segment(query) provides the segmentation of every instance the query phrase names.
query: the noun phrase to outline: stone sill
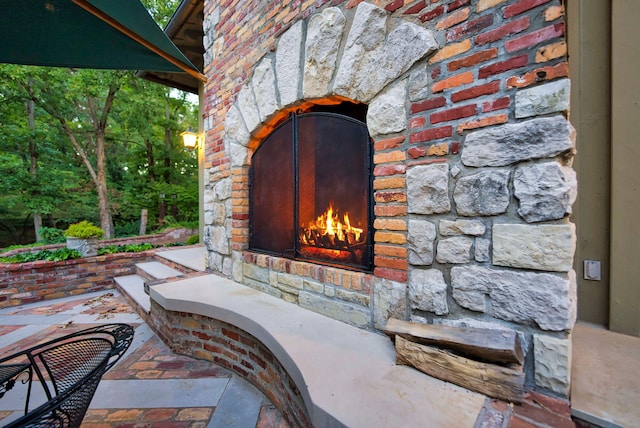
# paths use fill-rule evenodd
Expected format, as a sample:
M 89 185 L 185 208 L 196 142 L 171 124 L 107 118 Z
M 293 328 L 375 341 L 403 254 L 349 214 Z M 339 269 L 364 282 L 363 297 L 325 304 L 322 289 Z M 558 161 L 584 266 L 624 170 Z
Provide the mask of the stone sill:
M 151 298 L 166 310 L 196 314 L 220 320 L 244 330 L 258 339 L 273 353 L 294 381 L 304 400 L 313 427 L 415 426 L 446 427 L 473 427 L 486 397 L 430 377 L 408 367 L 395 365 L 395 351 L 392 343 L 387 337 L 359 329 L 299 307 L 216 275 L 209 275 L 155 286 L 150 291 Z

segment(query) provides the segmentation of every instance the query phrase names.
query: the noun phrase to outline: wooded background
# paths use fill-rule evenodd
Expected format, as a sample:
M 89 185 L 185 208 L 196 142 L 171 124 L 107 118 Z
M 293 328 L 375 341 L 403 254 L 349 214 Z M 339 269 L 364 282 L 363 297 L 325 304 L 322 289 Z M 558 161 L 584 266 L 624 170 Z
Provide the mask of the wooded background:
M 68 224 L 85 219 L 103 227 L 106 238 L 138 234 L 141 209 L 147 209 L 149 213 L 148 230 L 174 224 L 189 222 L 198 223 L 198 176 L 197 153 L 183 149 L 180 134 L 189 127 L 197 129 L 197 106 L 187 94 L 139 78 L 131 71 L 88 70 L 0 64 L 0 248 L 15 244 L 26 244 L 39 240 L 38 231 L 42 227 L 66 228 Z M 168 21 L 180 1 L 174 0 L 145 0 L 144 4 L 162 28 Z

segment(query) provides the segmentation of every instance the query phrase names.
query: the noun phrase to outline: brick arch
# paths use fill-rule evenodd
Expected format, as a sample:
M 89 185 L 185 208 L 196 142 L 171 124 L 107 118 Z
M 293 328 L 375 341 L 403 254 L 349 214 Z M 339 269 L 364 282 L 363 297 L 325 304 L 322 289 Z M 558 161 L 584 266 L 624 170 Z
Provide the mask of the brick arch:
M 332 7 L 295 24 L 281 36 L 272 55 L 264 57 L 252 70 L 252 76 L 239 91 L 237 99 L 229 110 L 225 124 L 225 146 L 229 148 L 235 143 L 254 151 L 262 139 L 293 110 L 305 109 L 314 104 L 330 104 L 345 101 L 375 104 L 387 95 L 385 88 L 393 87 L 414 64 L 437 50 L 437 43 L 431 31 L 405 20 L 391 20 L 389 12 L 367 3 L 360 3 L 350 23 L 340 9 Z M 403 126 L 396 125 L 391 132 L 399 132 L 406 129 L 406 119 L 408 112 L 402 110 Z M 406 104 L 404 99 L 394 101 L 397 106 Z

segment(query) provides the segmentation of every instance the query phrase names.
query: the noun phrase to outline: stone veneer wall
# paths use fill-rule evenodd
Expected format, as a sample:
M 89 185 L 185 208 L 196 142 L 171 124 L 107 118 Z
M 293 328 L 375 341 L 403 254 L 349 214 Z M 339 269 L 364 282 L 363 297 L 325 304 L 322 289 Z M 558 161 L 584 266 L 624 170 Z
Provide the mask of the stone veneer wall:
M 565 396 L 569 393 L 571 351 L 570 334 L 576 315 L 575 274 L 572 267 L 576 231 L 568 219 L 576 194 L 576 180 L 571 165 L 575 144 L 574 131 L 568 121 L 569 87 L 563 6 L 561 0 L 345 1 L 297 1 L 285 2 L 205 2 L 205 72 L 210 80 L 205 87 L 205 237 L 211 270 L 311 309 L 364 328 L 381 328 L 390 316 L 422 322 L 517 330 L 527 350 L 527 382 L 531 386 Z M 331 104 L 345 100 L 368 104 L 367 125 L 374 140 L 375 266 L 372 275 L 251 253 L 248 249 L 248 176 L 251 154 L 288 112 L 317 104 Z

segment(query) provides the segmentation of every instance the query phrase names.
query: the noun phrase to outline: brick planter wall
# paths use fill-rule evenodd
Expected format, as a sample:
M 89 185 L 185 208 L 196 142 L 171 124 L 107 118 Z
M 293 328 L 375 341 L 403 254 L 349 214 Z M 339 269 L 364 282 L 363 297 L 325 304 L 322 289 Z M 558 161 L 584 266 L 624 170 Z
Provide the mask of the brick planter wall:
M 49 261 L 43 261 L 8 264 L 0 263 L 0 308 L 10 307 L 34 302 L 71 296 L 113 288 L 114 284 L 113 277 L 136 274 L 135 264 L 154 260 L 155 251 L 151 250 L 137 253 L 126 253 L 98 256 L 57 262 Z
M 302 397 L 296 386 L 275 356 L 258 340 L 248 333 L 236 327 L 218 320 L 198 315 L 180 312 L 166 311 L 153 300 L 149 322 L 160 337 L 176 352 L 198 358 L 212 361 L 231 370 L 261 390 L 281 412 L 291 427 L 311 427 Z
M 572 268 L 576 230 L 569 220 L 577 185 L 571 163 L 575 147 L 574 131 L 568 121 L 569 87 L 563 6 L 561 0 L 317 1 L 270 2 L 246 1 L 235 7 L 205 1 L 204 39 L 206 84 L 204 97 L 205 155 L 205 244 L 209 253 L 209 268 L 235 280 L 332 317 L 369 329 L 382 328 L 389 316 L 429 323 L 517 330 L 527 350 L 527 385 L 564 396 L 569 394 L 571 349 L 570 335 L 576 316 L 575 273 Z M 316 104 L 334 104 L 344 100 L 368 104 L 367 125 L 374 142 L 374 271 L 369 275 L 249 252 L 249 173 L 252 153 L 291 110 L 305 110 Z

